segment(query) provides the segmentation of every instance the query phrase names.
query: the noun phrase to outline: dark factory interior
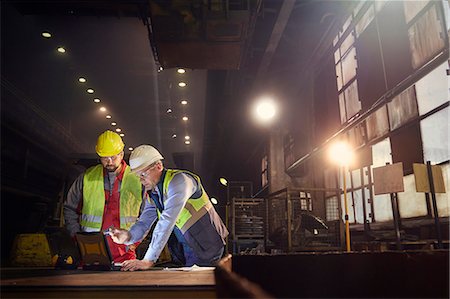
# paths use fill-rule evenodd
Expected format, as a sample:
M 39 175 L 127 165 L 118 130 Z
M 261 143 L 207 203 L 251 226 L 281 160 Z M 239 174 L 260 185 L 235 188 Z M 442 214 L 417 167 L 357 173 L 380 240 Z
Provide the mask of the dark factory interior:
M 162 285 L 145 281 L 128 284 L 126 277 L 111 289 L 115 297 L 132 290 L 136 295 L 164 297 L 282 298 L 449 298 L 450 134 L 449 2 L 445 0 L 152 0 L 35 1 L 8 0 L 1 3 L 1 297 L 60 297 L 72 289 L 71 297 L 103 297 L 102 277 L 75 268 L 80 261 L 79 250 L 64 227 L 63 206 L 73 181 L 88 168 L 100 162 L 96 149 L 97 136 L 108 129 L 122 136 L 126 164 L 134 149 L 145 143 L 161 151 L 165 168 L 189 170 L 199 176 L 212 204 L 229 231 L 222 263 L 208 275 L 212 283 Z M 69 269 L 77 272 L 73 284 L 43 283 L 19 277 L 46 275 L 54 277 Z M 147 243 L 143 241 L 137 250 L 139 259 L 145 252 Z

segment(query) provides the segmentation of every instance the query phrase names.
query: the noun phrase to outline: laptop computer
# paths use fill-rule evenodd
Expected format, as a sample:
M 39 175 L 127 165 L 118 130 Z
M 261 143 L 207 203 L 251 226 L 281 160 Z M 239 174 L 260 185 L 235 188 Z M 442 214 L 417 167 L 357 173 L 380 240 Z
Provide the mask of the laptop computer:
M 76 234 L 77 244 L 80 252 L 81 262 L 83 270 L 103 271 L 120 270 L 121 267 L 121 263 L 114 263 L 112 258 L 107 240 L 105 235 L 101 232 L 80 232 Z

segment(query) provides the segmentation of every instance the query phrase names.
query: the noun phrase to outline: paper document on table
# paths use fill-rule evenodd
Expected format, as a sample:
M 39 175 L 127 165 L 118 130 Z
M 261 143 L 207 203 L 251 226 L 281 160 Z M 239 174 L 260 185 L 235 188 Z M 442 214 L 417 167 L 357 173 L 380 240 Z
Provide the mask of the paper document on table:
M 200 271 L 213 270 L 216 268 L 214 267 L 201 267 L 194 264 L 193 266 L 189 267 L 185 267 L 169 268 L 165 268 L 162 270 L 169 271 L 183 271 L 187 272 L 194 271 Z

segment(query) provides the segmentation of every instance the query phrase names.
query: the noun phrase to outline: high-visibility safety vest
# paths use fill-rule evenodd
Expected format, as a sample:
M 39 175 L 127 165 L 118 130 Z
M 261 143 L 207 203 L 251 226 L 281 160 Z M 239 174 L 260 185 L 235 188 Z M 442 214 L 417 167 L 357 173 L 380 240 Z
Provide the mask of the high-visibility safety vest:
M 201 189 L 201 193 L 200 197 L 196 198 L 189 198 L 179 215 L 176 221 L 176 227 L 180 229 L 183 234 L 194 224 L 212 208 L 212 205 L 207 194 L 204 189 L 202 185 L 198 176 L 188 171 L 182 170 L 171 169 L 167 169 L 165 174 L 163 183 L 162 188 L 163 198 L 167 198 L 169 184 L 172 180 L 175 175 L 179 173 L 185 173 L 193 177 L 196 181 L 198 185 Z M 160 214 L 159 209 L 158 211 L 158 217 Z
M 88 169 L 85 173 L 83 181 L 83 202 L 82 213 L 80 222 L 82 230 L 88 232 L 95 232 L 100 231 L 102 224 L 105 200 L 103 165 L 98 165 Z M 136 175 L 132 174 L 129 166 L 127 165 L 124 172 L 120 190 L 120 228 L 129 229 L 136 221 L 139 213 L 141 202 L 141 193 L 142 187 L 139 179 Z

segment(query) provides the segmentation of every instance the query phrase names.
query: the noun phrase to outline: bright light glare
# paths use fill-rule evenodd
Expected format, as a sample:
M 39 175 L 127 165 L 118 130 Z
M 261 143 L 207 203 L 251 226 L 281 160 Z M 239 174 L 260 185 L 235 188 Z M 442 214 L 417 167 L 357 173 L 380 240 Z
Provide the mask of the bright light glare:
M 131 151 L 133 151 L 133 147 L 131 147 L 127 148 Z
M 186 135 L 185 138 L 185 140 L 190 140 L 190 136 Z
M 61 47 L 59 47 L 58 46 L 57 51 L 61 53 L 65 53 L 66 52 L 65 48 Z
M 107 109 L 105 107 L 101 107 L 98 109 L 102 112 L 106 112 Z
M 185 69 L 180 68 L 176 71 L 181 74 L 185 73 Z
M 222 185 L 227 186 L 228 183 L 226 179 L 222 177 L 219 179 L 219 180 Z
M 92 100 L 96 103 L 99 103 L 100 101 L 100 99 L 96 98 Z
M 260 121 L 264 123 L 266 123 L 270 121 L 275 117 L 276 113 L 276 106 L 273 100 L 266 98 L 267 99 L 263 99 L 256 104 L 254 109 L 255 117 Z
M 187 84 L 184 82 L 180 82 L 177 84 L 181 87 L 185 87 Z
M 187 145 L 189 145 L 191 142 L 188 140 L 187 139 L 184 143 Z
M 114 131 L 119 132 L 123 131 L 119 128 L 118 128 Z
M 187 100 L 182 100 L 181 103 L 183 105 L 187 105 L 188 101 L 187 103 Z
M 344 142 L 337 142 L 333 144 L 332 144 L 329 149 L 329 157 L 332 162 L 338 165 L 343 166 L 347 166 L 351 164 L 353 160 L 353 151 L 349 145 L 350 144 L 348 144 Z
M 187 116 L 183 116 L 182 119 L 183 121 L 187 121 L 189 118 Z
M 88 88 L 90 89 L 87 89 L 87 92 L 91 94 L 95 92 L 94 91 L 92 88 Z
M 47 31 L 43 32 L 42 31 L 42 36 L 46 38 L 50 38 L 51 37 L 51 33 L 49 32 L 45 32 Z
M 218 204 L 218 200 L 216 198 L 212 197 L 210 198 L 212 199 L 210 199 L 213 204 L 216 205 Z

